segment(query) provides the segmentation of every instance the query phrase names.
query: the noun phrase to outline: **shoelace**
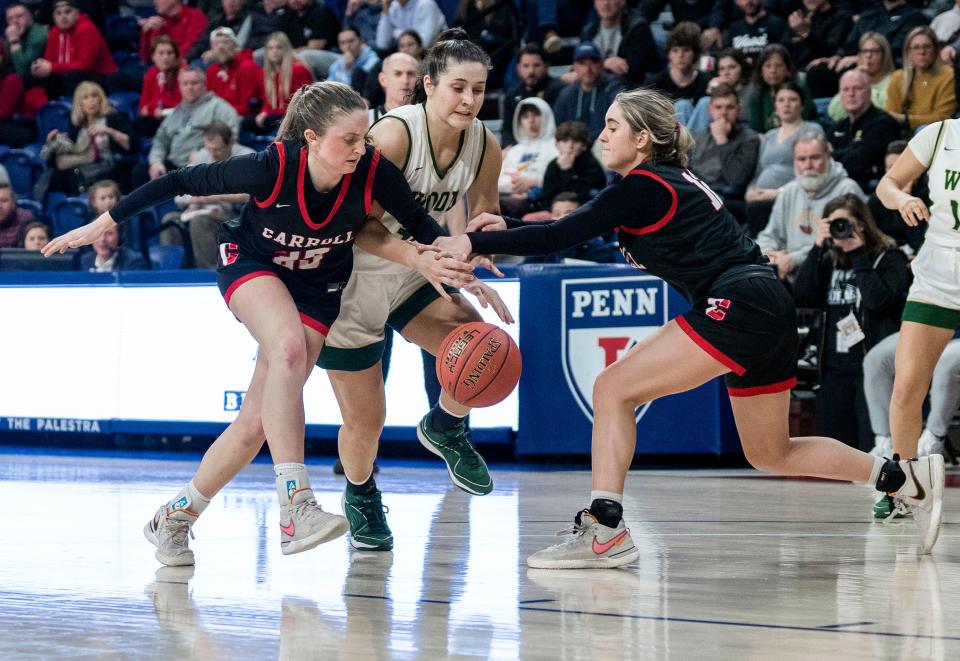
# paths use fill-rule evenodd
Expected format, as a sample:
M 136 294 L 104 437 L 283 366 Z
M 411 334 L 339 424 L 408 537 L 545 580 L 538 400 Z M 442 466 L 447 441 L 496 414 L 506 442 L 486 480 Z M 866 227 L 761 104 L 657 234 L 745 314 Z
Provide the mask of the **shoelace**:
M 909 506 L 900 499 L 896 497 L 892 497 L 893 506 L 889 514 L 883 520 L 885 523 L 893 520 L 897 515 L 906 516 L 911 513 Z
M 457 451 L 464 462 L 471 468 L 476 468 L 480 466 L 481 459 L 470 439 L 469 431 L 465 425 L 449 437 L 449 441 L 445 445 L 449 448 Z
M 317 501 L 313 499 L 309 499 L 294 506 L 292 516 L 301 518 L 302 519 L 315 519 L 320 518 L 321 515 L 325 516 L 328 514 L 322 510 Z
M 187 533 L 189 533 L 191 539 L 195 539 L 192 529 L 191 522 L 167 518 L 167 525 L 170 529 L 171 533 L 171 540 L 173 544 L 179 547 L 184 547 Z
M 386 528 L 386 519 L 385 514 L 389 512 L 389 508 L 382 504 L 381 498 L 375 497 L 365 498 L 354 504 L 354 505 L 369 522 L 376 524 L 369 527 L 374 528 Z
M 573 523 L 569 526 L 559 531 L 557 531 L 556 536 L 562 536 L 570 534 L 577 536 L 584 534 L 591 525 L 582 523 L 581 515 L 589 510 L 583 510 L 577 514 Z

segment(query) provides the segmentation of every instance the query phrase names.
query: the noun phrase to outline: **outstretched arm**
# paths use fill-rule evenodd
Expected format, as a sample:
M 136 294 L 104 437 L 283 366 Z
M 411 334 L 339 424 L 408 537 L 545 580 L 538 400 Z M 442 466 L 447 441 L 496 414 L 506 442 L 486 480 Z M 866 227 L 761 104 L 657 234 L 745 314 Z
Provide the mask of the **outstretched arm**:
M 560 220 L 549 223 L 537 223 L 502 231 L 488 231 L 470 232 L 461 236 L 439 239 L 435 244 L 456 255 L 476 253 L 488 254 L 532 255 L 553 253 L 578 244 L 612 230 L 623 224 L 629 208 L 627 199 L 623 199 L 623 190 L 616 185 L 604 190 L 599 196 Z M 486 214 L 476 221 L 496 221 L 493 226 L 502 227 L 497 216 Z M 473 221 L 474 226 L 482 224 Z
M 256 199 L 265 199 L 270 196 L 279 172 L 279 157 L 276 146 L 263 152 L 238 156 L 219 162 L 191 166 L 172 171 L 141 186 L 122 199 L 112 211 L 112 217 L 120 223 L 144 210 L 180 195 L 200 196 L 249 193 Z

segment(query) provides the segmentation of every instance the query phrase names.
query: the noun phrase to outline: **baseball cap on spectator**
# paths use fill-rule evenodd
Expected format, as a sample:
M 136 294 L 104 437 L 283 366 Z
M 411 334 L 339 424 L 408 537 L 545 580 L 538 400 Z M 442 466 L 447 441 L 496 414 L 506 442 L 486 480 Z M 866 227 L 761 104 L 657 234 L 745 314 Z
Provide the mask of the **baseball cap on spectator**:
M 597 46 L 592 42 L 581 42 L 575 49 L 573 55 L 573 61 L 575 62 L 586 59 L 593 59 L 601 62 L 603 58 Z
M 215 29 L 210 33 L 211 45 L 215 37 L 225 37 L 229 39 L 239 46 L 240 44 L 238 37 L 232 28 L 224 26 Z

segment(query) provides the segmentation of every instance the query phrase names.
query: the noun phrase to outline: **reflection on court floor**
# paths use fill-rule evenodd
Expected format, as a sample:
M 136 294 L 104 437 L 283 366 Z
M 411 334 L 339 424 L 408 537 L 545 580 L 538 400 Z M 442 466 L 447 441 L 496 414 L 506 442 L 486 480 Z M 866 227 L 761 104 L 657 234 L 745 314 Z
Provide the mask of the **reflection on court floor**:
M 953 561 L 960 550 L 953 513 L 960 494 L 947 490 L 946 524 L 932 559 L 915 556 L 912 524 L 872 524 L 869 490 L 839 483 L 749 479 L 752 471 L 633 472 L 625 505 L 641 560 L 627 570 L 579 571 L 527 570 L 525 555 L 553 542 L 590 491 L 587 471 L 494 470 L 495 493 L 474 498 L 452 487 L 441 465 L 384 462 L 378 479 L 397 543 L 393 553 L 356 553 L 343 538 L 294 557 L 281 555 L 272 472 L 268 464 L 254 464 L 216 499 L 194 528 L 197 567 L 161 568 L 140 531 L 145 521 L 192 473 L 195 461 L 0 453 L 0 502 L 4 502 L 0 548 L 0 658 L 180 658 L 213 659 L 674 658 L 960 658 L 960 569 Z M 329 460 L 311 465 L 317 496 L 324 507 L 338 512 L 342 482 L 330 473 Z

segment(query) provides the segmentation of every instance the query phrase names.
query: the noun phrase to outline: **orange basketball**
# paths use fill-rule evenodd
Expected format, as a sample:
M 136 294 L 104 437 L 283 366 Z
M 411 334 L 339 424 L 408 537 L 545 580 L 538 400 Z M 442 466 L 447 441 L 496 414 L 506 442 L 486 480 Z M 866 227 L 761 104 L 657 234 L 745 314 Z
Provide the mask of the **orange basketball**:
M 483 322 L 472 322 L 460 326 L 447 335 L 441 345 L 437 355 L 436 371 L 441 385 L 458 403 L 475 408 L 491 406 L 505 399 L 515 388 L 520 378 L 522 363 L 519 349 L 511 337 L 502 329 L 495 325 Z

